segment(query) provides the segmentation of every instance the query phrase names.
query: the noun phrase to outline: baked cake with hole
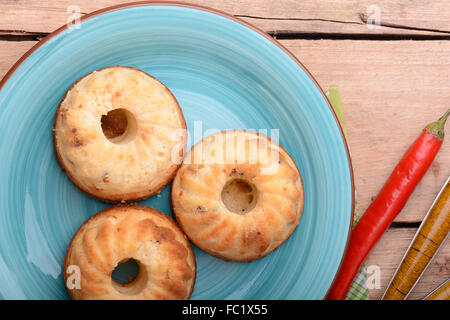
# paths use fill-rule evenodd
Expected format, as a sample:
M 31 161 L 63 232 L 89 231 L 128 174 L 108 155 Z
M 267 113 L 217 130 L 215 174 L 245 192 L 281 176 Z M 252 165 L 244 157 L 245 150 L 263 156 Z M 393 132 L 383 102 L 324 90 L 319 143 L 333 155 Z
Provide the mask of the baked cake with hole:
M 117 300 L 140 300 L 185 299 L 189 298 L 193 290 L 196 273 L 195 257 L 188 240 L 171 218 L 155 209 L 140 205 L 117 205 L 99 212 L 84 223 L 74 236 L 67 250 L 64 265 L 65 284 L 72 299 Z M 116 267 L 132 259 L 138 264 L 138 272 L 136 277 L 128 283 L 119 283 L 112 278 L 112 274 Z
M 229 130 L 207 137 L 193 147 L 187 154 L 172 183 L 171 198 L 172 206 L 177 222 L 193 243 L 206 252 L 226 260 L 239 261 L 250 261 L 263 257 L 280 246 L 293 233 L 299 222 L 303 208 L 304 194 L 301 176 L 295 162 L 281 146 L 264 135 L 244 130 Z
M 115 66 L 95 71 L 85 76 L 73 84 L 66 93 L 57 110 L 54 123 L 54 146 L 58 161 L 70 179 L 79 189 L 96 198 L 111 202 L 129 202 L 144 199 L 160 191 L 173 177 L 180 163 L 186 147 L 186 124 L 181 110 L 174 96 L 162 83 L 151 76 L 135 68 Z

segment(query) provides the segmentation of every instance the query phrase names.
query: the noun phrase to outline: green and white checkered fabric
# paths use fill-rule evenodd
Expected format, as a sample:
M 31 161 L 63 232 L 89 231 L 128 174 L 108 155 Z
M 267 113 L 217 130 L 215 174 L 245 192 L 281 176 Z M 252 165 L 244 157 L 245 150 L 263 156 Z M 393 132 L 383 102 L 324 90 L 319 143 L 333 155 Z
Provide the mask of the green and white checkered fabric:
M 355 278 L 352 283 L 348 293 L 345 300 L 364 300 L 369 299 L 369 291 L 366 283 L 367 277 L 365 266 L 363 265 Z M 334 110 L 343 129 L 344 133 L 345 139 L 348 140 L 347 133 L 345 125 L 345 121 L 342 104 L 339 92 L 337 86 L 332 85 L 326 92 L 326 94 Z M 360 217 L 357 204 L 355 200 L 355 208 L 353 226 L 354 227 L 357 223 Z
M 367 278 L 366 269 L 364 265 L 362 266 L 352 283 L 346 297 L 346 300 L 365 300 L 369 299 L 369 291 L 367 285 Z M 353 223 L 353 227 L 358 223 L 360 216 L 358 210 L 357 200 L 355 202 L 355 211 Z
M 366 270 L 364 265 L 363 265 L 355 278 L 352 283 L 348 293 L 347 292 L 346 300 L 365 300 L 369 299 L 369 292 L 366 283 L 367 278 L 366 277 Z

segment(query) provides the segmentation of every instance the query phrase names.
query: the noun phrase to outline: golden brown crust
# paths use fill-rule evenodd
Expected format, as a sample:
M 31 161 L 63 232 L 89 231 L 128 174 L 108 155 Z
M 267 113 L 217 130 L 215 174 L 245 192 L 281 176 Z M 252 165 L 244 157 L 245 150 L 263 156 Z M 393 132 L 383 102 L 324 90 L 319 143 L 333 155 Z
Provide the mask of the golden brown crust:
M 196 275 L 196 263 L 193 251 L 187 238 L 174 221 L 168 216 L 150 207 L 135 204 L 116 205 L 102 210 L 85 221 L 75 234 L 68 247 L 64 261 L 64 279 L 66 286 L 69 275 L 67 271 L 70 265 L 75 265 L 80 268 L 81 276 L 81 289 L 68 289 L 69 296 L 73 299 L 188 299 L 193 291 Z M 120 262 L 132 258 L 140 264 L 140 272 L 137 278 L 127 285 L 122 285 L 112 281 L 110 275 L 115 266 Z M 129 286 L 140 286 L 138 292 L 126 293 L 117 291 L 115 287 L 123 288 Z M 151 270 L 152 279 L 138 280 L 143 271 Z M 165 261 L 165 264 L 157 261 Z
M 158 184 L 144 192 L 129 192 L 121 194 L 116 194 L 112 196 L 101 196 L 100 193 L 81 186 L 71 172 L 66 166 L 59 151 L 56 138 L 57 126 L 57 122 L 61 114 L 61 106 L 70 91 L 82 80 L 93 73 L 91 72 L 74 82 L 66 92 L 62 99 L 61 99 L 55 114 L 52 133 L 52 137 L 55 155 L 61 168 L 76 187 L 82 192 L 92 197 L 105 202 L 111 203 L 115 203 L 119 202 L 124 203 L 131 203 L 143 200 L 159 192 L 172 180 L 181 164 L 182 163 L 174 163 L 166 170 L 166 178 Z M 177 107 L 177 115 L 181 124 L 181 129 L 187 130 L 187 128 L 183 113 L 175 97 L 169 89 L 157 79 L 141 70 L 133 67 L 121 66 L 113 66 L 96 70 L 96 72 L 117 67 L 138 71 L 155 80 L 161 84 L 176 103 Z M 182 158 L 186 150 L 186 146 L 187 138 L 183 137 L 184 141 L 182 141 L 182 150 L 180 150 L 180 158 Z
M 283 196 L 291 200 L 280 199 L 280 211 L 285 212 L 282 218 L 268 208 L 264 213 L 264 203 L 270 207 L 269 201 L 276 201 L 277 194 L 269 200 L 264 195 L 262 201 L 254 210 L 246 214 L 246 219 L 241 219 L 242 216 L 231 213 L 222 205 L 218 198 L 221 190 L 212 191 L 208 186 L 218 189 L 222 188 L 223 182 L 215 184 L 215 180 L 221 180 L 220 170 L 228 170 L 226 179 L 234 177 L 233 172 L 239 172 L 238 177 L 257 183 L 263 193 L 267 193 L 267 197 L 271 196 L 264 185 L 258 183 L 260 176 L 256 172 L 255 166 L 244 164 L 231 165 L 223 164 L 219 165 L 209 164 L 188 164 L 184 163 L 177 173 L 171 188 L 171 204 L 175 219 L 181 228 L 196 246 L 210 254 L 228 261 L 244 261 L 248 262 L 263 257 L 279 247 L 291 236 L 299 222 L 304 203 L 303 183 L 296 164 L 283 148 L 264 135 L 251 132 L 256 138 L 268 140 L 270 145 L 277 147 L 280 153 L 280 159 L 283 170 L 277 171 L 278 176 L 289 173 L 290 177 L 282 181 L 287 187 Z M 204 176 L 193 181 L 196 170 L 205 166 L 213 167 L 211 176 Z M 249 134 L 249 131 L 237 129 L 219 133 L 220 134 Z M 192 188 L 196 191 L 195 200 L 186 198 L 187 188 Z M 210 208 L 210 210 L 199 210 L 196 215 L 191 209 L 193 204 Z M 201 143 L 197 143 L 188 153 L 185 160 L 191 158 L 193 150 Z M 264 219 L 259 219 L 254 212 L 262 213 Z M 296 209 L 294 214 L 291 210 L 291 204 Z M 204 195 L 207 199 L 202 199 L 197 196 Z M 179 183 L 184 180 L 184 187 Z M 284 179 L 288 176 L 279 176 Z M 276 231 L 271 230 L 272 225 Z M 272 187 L 277 187 L 276 182 Z M 197 183 L 203 181 L 203 185 Z M 293 184 L 297 188 L 292 188 Z

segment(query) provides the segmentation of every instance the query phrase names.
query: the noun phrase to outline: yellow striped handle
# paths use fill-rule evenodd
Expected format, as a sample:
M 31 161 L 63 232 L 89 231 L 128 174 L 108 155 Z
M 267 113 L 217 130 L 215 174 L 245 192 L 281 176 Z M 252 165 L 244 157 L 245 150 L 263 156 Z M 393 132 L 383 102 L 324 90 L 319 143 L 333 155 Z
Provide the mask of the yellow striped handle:
M 422 223 L 396 272 L 390 284 L 383 297 L 384 300 L 402 300 L 406 298 L 417 282 L 448 234 L 450 227 L 450 177 L 449 177 Z
M 423 299 L 427 300 L 450 300 L 450 279 L 446 279 L 448 280 L 446 281 L 434 290 Z

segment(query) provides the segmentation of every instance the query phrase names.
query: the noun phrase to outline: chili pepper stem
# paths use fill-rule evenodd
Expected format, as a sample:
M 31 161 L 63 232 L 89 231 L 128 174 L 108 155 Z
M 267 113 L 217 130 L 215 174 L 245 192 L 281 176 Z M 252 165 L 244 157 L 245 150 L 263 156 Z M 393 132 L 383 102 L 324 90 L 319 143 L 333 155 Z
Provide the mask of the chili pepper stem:
M 444 128 L 446 121 L 448 118 L 450 114 L 450 109 L 448 109 L 446 113 L 438 120 L 427 125 L 425 129 L 432 134 L 438 139 L 442 141 L 444 138 L 445 133 L 444 132 Z

